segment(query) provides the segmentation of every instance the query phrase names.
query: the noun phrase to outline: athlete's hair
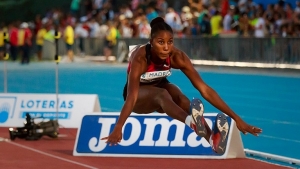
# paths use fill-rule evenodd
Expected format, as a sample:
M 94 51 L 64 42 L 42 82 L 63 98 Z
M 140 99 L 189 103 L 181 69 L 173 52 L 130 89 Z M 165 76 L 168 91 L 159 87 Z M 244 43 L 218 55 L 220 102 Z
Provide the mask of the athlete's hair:
M 154 19 L 153 19 L 150 24 L 151 28 L 151 38 L 153 38 L 157 32 L 162 31 L 169 31 L 173 36 L 173 31 L 171 27 L 169 27 L 171 26 L 167 24 L 162 17 L 158 17 Z

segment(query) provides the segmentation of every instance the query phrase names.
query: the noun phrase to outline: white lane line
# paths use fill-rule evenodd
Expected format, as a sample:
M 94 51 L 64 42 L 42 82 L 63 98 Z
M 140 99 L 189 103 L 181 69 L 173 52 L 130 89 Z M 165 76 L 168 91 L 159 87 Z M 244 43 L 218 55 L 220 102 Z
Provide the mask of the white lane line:
M 277 164 L 273 162 L 273 163 L 269 161 L 258 159 L 251 157 L 245 157 L 248 159 L 261 162 L 269 164 L 278 166 L 288 168 L 295 169 L 295 168 L 288 166 Z
M 254 120 L 258 121 L 262 121 L 274 123 L 281 124 L 289 125 L 293 125 L 300 126 L 300 123 L 296 123 L 287 121 L 281 121 L 270 119 L 256 118 L 245 116 L 241 116 L 242 118 Z
M 32 148 L 22 145 L 9 141 L 5 141 L 8 143 L 19 147 L 33 151 L 47 156 L 58 159 L 64 161 L 75 164 L 81 166 L 91 169 L 98 169 L 98 168 L 91 166 L 81 163 L 74 161 L 64 158 L 57 156 L 47 153 L 40 151 L 36 149 Z
M 273 154 L 269 153 L 262 152 L 248 149 L 244 149 L 244 152 L 249 155 L 256 156 L 267 159 L 268 160 L 273 160 L 286 163 L 294 165 L 299 166 L 300 162 L 300 160 L 293 158 L 291 158 L 283 156 Z
M 287 68 L 294 69 L 300 69 L 300 65 L 296 64 L 289 64 L 273 63 L 269 63 L 251 62 L 241 62 L 225 61 L 221 61 L 205 60 L 201 60 L 191 59 L 191 61 L 193 64 L 200 65 L 218 66 L 225 66 L 242 67 L 248 67 L 265 68 L 279 68 L 283 69 Z
M 296 140 L 284 138 L 271 136 L 267 135 L 259 135 L 259 137 L 262 137 L 274 139 L 286 141 L 298 143 L 300 143 L 300 140 Z

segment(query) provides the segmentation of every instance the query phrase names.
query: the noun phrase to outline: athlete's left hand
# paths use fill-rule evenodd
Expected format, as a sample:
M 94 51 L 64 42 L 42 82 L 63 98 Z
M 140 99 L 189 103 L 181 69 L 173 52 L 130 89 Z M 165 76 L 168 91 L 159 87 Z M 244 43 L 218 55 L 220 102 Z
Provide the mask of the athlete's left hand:
M 248 124 L 241 119 L 237 119 L 239 120 L 236 120 L 236 124 L 238 129 L 244 134 L 245 134 L 249 133 L 254 135 L 257 136 L 262 132 L 262 129 L 259 128 Z

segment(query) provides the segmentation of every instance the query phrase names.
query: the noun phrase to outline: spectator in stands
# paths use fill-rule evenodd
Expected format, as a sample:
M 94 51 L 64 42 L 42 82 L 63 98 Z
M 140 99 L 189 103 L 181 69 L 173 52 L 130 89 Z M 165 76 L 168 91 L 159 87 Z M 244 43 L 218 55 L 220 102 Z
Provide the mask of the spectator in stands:
M 140 22 L 138 27 L 139 37 L 142 38 L 149 38 L 151 29 L 150 25 L 145 15 L 141 18 L 141 22 Z
M 199 33 L 199 27 L 196 20 L 195 21 L 195 17 L 191 16 L 191 19 L 188 20 L 189 26 L 191 30 L 192 36 L 197 36 Z
M 99 11 L 100 11 L 103 6 L 105 0 L 93 0 L 93 6 L 94 10 Z
M 296 13 L 300 13 L 300 1 L 298 0 L 294 3 L 296 3 L 295 12 Z
M 214 14 L 211 18 L 210 22 L 211 24 L 212 36 L 218 37 L 222 30 L 222 17 L 217 9 Z
M 249 18 L 247 14 L 248 13 L 243 13 L 239 20 L 239 25 L 240 35 L 242 35 L 242 37 L 248 37 L 250 36 L 250 32 L 251 26 L 249 23 Z
M 77 22 L 75 28 L 74 32 L 75 34 L 75 39 L 79 40 L 78 41 L 80 53 L 81 56 L 84 56 L 85 55 L 84 44 L 84 39 L 88 38 L 89 34 L 89 27 L 87 27 L 86 20 L 81 20 L 81 22 Z
M 19 34 L 20 37 L 19 38 L 21 42 L 20 41 L 20 46 L 22 51 L 22 55 L 21 64 L 28 64 L 30 61 L 30 51 L 32 44 L 32 33 L 29 27 L 28 23 L 24 22 L 23 22 L 20 27 L 22 29 L 19 31 L 23 33 Z
M 159 16 L 163 17 L 164 18 L 166 13 L 167 13 L 168 4 L 166 0 L 157 0 L 156 8 L 158 12 Z
M 103 22 L 112 21 L 115 15 L 115 13 L 112 8 L 111 2 L 109 1 L 108 1 L 104 3 L 103 8 L 101 11 L 102 19 Z
M 3 28 L 4 28 L 4 25 L 2 24 L 0 24 L 0 60 L 2 60 L 4 54 L 5 48 L 5 40 L 4 33 L 6 33 Z
M 228 12 L 228 11 L 230 8 L 230 2 L 229 1 L 231 0 L 221 0 L 221 5 L 220 3 L 221 9 L 221 16 L 224 17 L 225 17 L 225 16 Z
M 99 36 L 100 31 L 100 27 L 98 22 L 96 22 L 95 17 L 92 17 L 89 22 L 88 25 L 90 30 L 89 35 L 90 39 L 90 43 L 89 45 L 92 50 L 94 51 L 99 47 L 96 44 L 96 42 L 100 35 Z M 96 53 L 92 53 L 93 55 Z
M 269 4 L 267 7 L 266 11 L 264 11 L 264 16 L 263 17 L 264 19 L 269 21 L 270 23 L 274 18 L 274 12 L 275 14 L 274 8 L 274 4 Z
M 109 29 L 107 24 L 101 24 L 99 28 L 99 38 L 101 39 L 105 39 L 107 34 L 108 30 Z
M 294 37 L 299 38 L 300 36 L 300 25 L 295 25 L 294 30 Z M 299 49 L 299 47 L 297 46 L 298 51 Z M 299 51 L 299 53 L 300 53 L 300 52 Z
M 256 12 L 257 14 L 255 6 L 249 6 L 246 12 L 247 14 L 248 12 L 248 16 L 250 20 L 254 20 L 256 18 L 256 14 L 255 16 Z
M 209 36 L 211 33 L 211 26 L 210 21 L 208 15 L 209 14 L 204 14 L 203 17 L 203 19 L 201 19 L 201 23 L 199 24 L 200 28 L 199 27 L 200 31 L 200 35 L 207 36 Z
M 129 21 L 125 16 L 126 15 L 120 15 L 119 18 L 120 24 L 118 29 L 122 38 L 132 38 L 133 34 L 133 30 L 130 26 Z
M 175 34 L 178 32 L 180 32 L 182 29 L 182 22 L 180 16 L 174 9 L 170 7 L 169 9 L 168 7 L 168 11 L 166 15 L 165 16 L 165 22 L 169 25 L 170 25 Z
M 182 26 L 183 28 L 193 26 L 194 25 L 193 22 L 194 17 L 192 13 L 191 12 L 187 12 L 183 15 L 182 16 L 182 20 L 181 18 L 182 24 Z
M 287 25 L 282 25 L 281 29 L 280 33 L 281 31 L 281 36 L 279 37 L 288 37 L 288 34 Z
M 115 45 L 116 45 L 117 37 L 117 30 L 115 26 L 115 23 L 111 22 L 113 21 L 108 21 L 107 25 L 108 25 L 107 35 L 106 36 L 104 49 L 104 53 L 106 61 L 109 61 L 109 56 L 113 55 L 112 54 L 112 51 Z
M 70 22 L 67 22 L 67 25 L 64 31 L 63 37 L 64 37 L 65 42 L 67 51 L 67 55 L 70 61 L 73 62 L 74 60 L 74 56 L 73 47 L 75 35 L 74 34 L 74 30 Z
M 248 9 L 254 6 L 254 3 L 253 5 L 251 0 L 239 0 L 238 3 L 238 7 L 240 12 L 243 13 L 247 12 Z
M 215 15 L 216 11 L 220 12 L 217 10 L 217 7 L 213 5 L 210 5 L 208 8 L 210 18 Z
M 263 18 L 263 14 L 262 12 L 258 12 L 257 15 L 258 19 L 257 20 L 254 28 L 255 28 L 254 36 L 258 38 L 262 38 L 266 36 L 266 24 L 264 19 Z
M 208 3 L 204 1 L 207 1 L 205 0 L 188 0 L 189 4 L 189 5 L 190 10 L 188 11 L 194 14 L 194 12 L 198 12 L 203 10 L 203 5 Z
M 42 59 L 42 50 L 44 42 L 44 38 L 47 32 L 46 27 L 45 29 L 45 25 L 42 25 L 42 28 L 38 30 L 36 38 L 37 52 L 37 56 L 39 61 L 43 60 Z
M 34 22 L 34 26 L 33 37 L 35 36 L 42 27 L 43 25 L 41 17 L 41 15 L 37 14 L 39 15 L 36 15 Z
M 203 20 L 205 13 L 209 19 L 210 18 L 208 8 L 208 6 L 204 5 L 203 6 L 202 12 L 201 10 L 198 16 L 197 21 L 198 25 L 199 23 L 200 25 Z
M 72 15 L 77 18 L 78 17 L 79 17 L 80 2 L 80 0 L 72 0 L 71 4 L 70 9 Z
M 280 34 L 280 31 L 281 27 L 283 24 L 284 23 L 282 18 L 279 12 L 275 12 L 274 15 L 274 22 L 273 26 L 274 24 L 274 29 L 273 34 L 276 35 L 276 36 Z
M 122 5 L 119 12 L 120 15 L 124 15 L 126 19 L 127 18 L 132 18 L 133 16 L 133 14 L 131 10 L 128 5 Z
M 285 8 L 285 10 L 287 22 L 292 22 L 294 16 L 294 12 L 292 7 L 290 3 L 286 3 Z
M 190 8 L 188 6 L 184 6 L 182 9 L 180 16 L 181 21 L 185 22 L 183 21 L 187 20 L 188 17 L 189 19 L 190 15 L 192 15 Z
M 231 26 L 233 22 L 234 9 L 230 8 L 228 11 L 228 12 L 225 16 L 223 22 L 223 31 L 231 31 L 232 27 Z
M 84 10 L 82 14 L 82 15 L 86 15 L 90 14 L 93 10 L 93 5 L 94 5 L 92 1 L 93 0 L 81 0 L 81 6 L 83 6 L 83 10 Z
M 153 6 L 148 6 L 146 12 L 146 16 L 149 23 L 155 18 L 159 16 L 157 12 Z
M 54 43 L 55 39 L 55 31 L 53 26 L 50 20 L 49 22 L 47 22 L 45 27 L 46 31 L 46 34 L 44 36 L 44 40 L 46 40 L 50 42 Z
M 131 5 L 131 9 L 134 11 L 136 11 L 138 8 L 140 1 L 141 0 L 131 0 L 131 4 L 129 5 Z

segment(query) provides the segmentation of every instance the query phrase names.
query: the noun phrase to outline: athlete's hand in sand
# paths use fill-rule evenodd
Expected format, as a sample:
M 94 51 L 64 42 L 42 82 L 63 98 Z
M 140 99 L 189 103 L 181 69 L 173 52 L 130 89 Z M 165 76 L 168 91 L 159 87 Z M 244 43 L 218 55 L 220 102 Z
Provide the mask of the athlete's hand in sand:
M 101 138 L 101 140 L 107 140 L 106 143 L 107 143 L 111 146 L 113 145 L 117 145 L 122 139 L 122 127 L 119 127 L 115 126 L 115 127 L 111 134 L 107 137 Z
M 254 135 L 257 136 L 262 132 L 262 129 L 259 128 L 248 124 L 241 119 L 237 120 L 236 119 L 236 124 L 238 129 L 244 134 L 245 134 L 249 133 Z

